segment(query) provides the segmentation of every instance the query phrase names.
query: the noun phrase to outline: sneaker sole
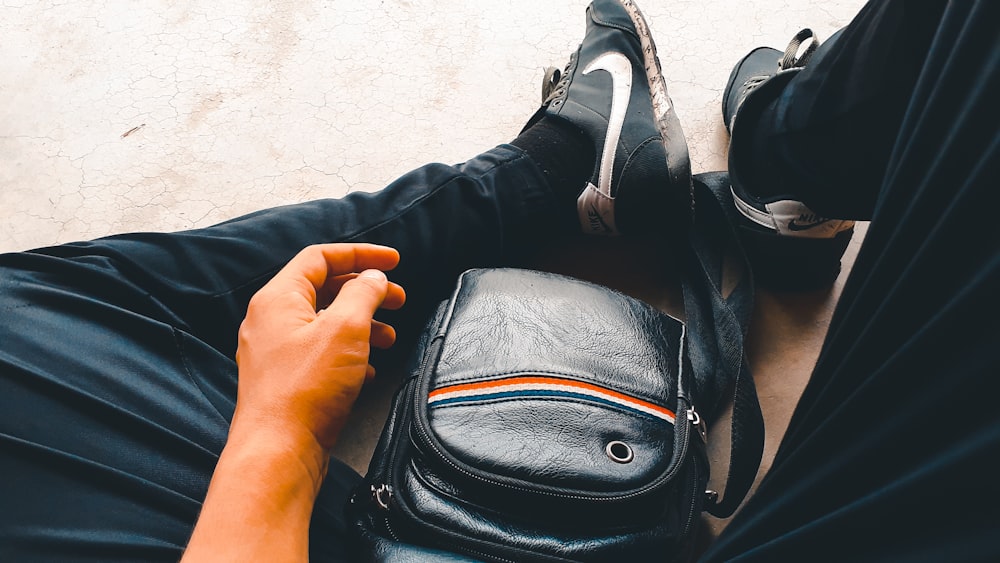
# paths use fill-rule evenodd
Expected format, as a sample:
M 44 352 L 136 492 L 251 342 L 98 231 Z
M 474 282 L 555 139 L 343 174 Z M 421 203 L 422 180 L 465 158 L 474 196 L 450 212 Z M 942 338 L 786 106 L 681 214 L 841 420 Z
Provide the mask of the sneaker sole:
M 654 122 L 662 140 L 671 174 L 669 185 L 679 185 L 683 182 L 688 191 L 687 196 L 688 208 L 682 212 L 688 227 L 691 223 L 694 210 L 694 189 L 691 173 L 689 155 L 682 128 L 669 96 L 655 44 L 648 25 L 638 6 L 631 0 L 621 0 L 622 5 L 628 14 L 639 37 L 642 49 L 645 74 L 648 82 Z
M 736 229 L 758 284 L 769 289 L 789 291 L 805 291 L 827 287 L 835 281 L 841 270 L 841 259 L 854 233 L 854 227 L 836 234 L 833 238 L 823 239 L 791 237 L 763 231 L 740 224 Z

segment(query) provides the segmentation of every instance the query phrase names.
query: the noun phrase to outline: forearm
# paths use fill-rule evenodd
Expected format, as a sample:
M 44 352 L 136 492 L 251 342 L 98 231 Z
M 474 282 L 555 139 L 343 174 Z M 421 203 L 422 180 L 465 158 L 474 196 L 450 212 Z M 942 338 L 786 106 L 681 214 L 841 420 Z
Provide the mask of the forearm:
M 286 433 L 245 432 L 234 426 L 215 471 L 198 522 L 183 558 L 183 562 L 208 561 L 308 561 L 308 529 L 315 498 L 326 472 L 328 457 L 321 449 L 303 439 L 296 439 Z

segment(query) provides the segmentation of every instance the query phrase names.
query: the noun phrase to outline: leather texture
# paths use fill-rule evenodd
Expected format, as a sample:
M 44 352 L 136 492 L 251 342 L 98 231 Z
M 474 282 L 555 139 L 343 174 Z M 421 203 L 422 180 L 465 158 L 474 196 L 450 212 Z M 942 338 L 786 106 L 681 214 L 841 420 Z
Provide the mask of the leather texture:
M 586 383 L 676 411 L 678 359 L 681 345 L 682 324 L 641 302 L 598 286 L 526 272 L 510 270 L 491 273 L 473 273 L 463 276 L 435 372 L 428 383 L 430 389 L 523 376 L 546 376 L 551 382 Z M 478 468 L 496 467 L 504 476 L 530 483 L 590 491 L 625 492 L 642 485 L 667 469 L 670 460 L 662 445 L 672 443 L 673 426 L 668 422 L 599 403 L 588 403 L 578 399 L 560 400 L 556 395 L 522 395 L 515 400 L 490 400 L 428 409 L 428 421 L 440 445 L 459 461 Z M 604 448 L 613 438 L 628 444 L 634 451 L 634 461 L 624 464 L 610 460 Z
M 397 396 L 362 489 L 353 498 L 348 512 L 357 532 L 359 553 L 369 555 L 408 544 L 447 550 L 483 560 L 533 561 L 680 560 L 689 550 L 708 475 L 703 443 L 688 417 L 690 365 L 685 356 L 685 325 L 629 296 L 576 279 L 526 270 L 471 270 L 462 275 L 457 290 L 429 327 L 414 373 Z M 617 460 L 608 451 L 612 442 L 620 443 Z
M 408 544 L 382 542 L 369 560 L 373 563 L 468 563 L 478 561 L 450 552 L 430 549 Z

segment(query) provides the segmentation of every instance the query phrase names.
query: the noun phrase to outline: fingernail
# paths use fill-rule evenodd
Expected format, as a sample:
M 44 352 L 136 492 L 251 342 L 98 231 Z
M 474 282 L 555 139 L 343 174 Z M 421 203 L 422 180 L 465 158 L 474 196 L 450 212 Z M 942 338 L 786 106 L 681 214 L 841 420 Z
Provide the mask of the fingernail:
M 361 278 L 367 278 L 377 280 L 385 280 L 387 279 L 385 275 L 382 271 L 374 269 L 370 269 L 362 272 L 359 276 Z

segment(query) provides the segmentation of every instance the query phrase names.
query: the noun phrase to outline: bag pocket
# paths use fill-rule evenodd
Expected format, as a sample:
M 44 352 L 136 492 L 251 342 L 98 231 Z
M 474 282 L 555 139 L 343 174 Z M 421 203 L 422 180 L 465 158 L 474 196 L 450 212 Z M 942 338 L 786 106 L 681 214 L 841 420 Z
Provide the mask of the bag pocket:
M 673 478 L 686 448 L 686 423 L 675 433 L 676 401 L 669 407 L 622 394 L 582 378 L 548 373 L 494 376 L 467 383 L 433 387 L 434 377 L 417 382 L 413 396 L 413 426 L 410 439 L 419 453 L 411 463 L 417 475 L 429 485 L 471 503 L 492 508 L 519 519 L 540 524 L 557 517 L 574 527 L 599 528 L 606 522 L 616 527 L 640 524 L 648 512 L 635 509 L 655 495 L 656 489 Z

